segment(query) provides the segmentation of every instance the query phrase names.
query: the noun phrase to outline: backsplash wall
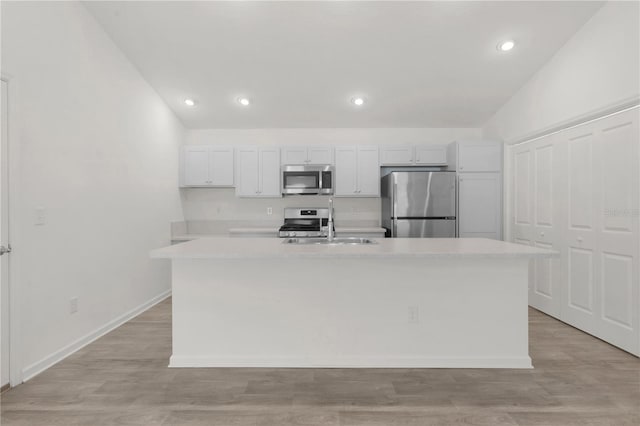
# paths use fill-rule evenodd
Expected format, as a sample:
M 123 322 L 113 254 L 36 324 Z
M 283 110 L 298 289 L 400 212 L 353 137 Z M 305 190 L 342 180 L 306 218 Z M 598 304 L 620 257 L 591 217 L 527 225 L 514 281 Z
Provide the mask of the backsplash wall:
M 282 223 L 284 207 L 328 207 L 328 196 L 289 196 L 281 198 L 236 198 L 234 188 L 185 188 L 181 190 L 183 207 L 186 221 L 220 220 L 225 221 L 251 221 L 256 222 L 256 226 L 262 226 L 269 222 Z M 351 221 L 361 221 L 378 225 L 380 220 L 380 198 L 334 198 L 334 207 L 336 215 L 336 223 Z M 273 210 L 271 216 L 266 212 L 269 207 Z
M 381 145 L 430 143 L 441 144 L 462 139 L 481 139 L 481 128 L 368 128 L 298 129 L 199 129 L 187 131 L 185 144 L 217 144 L 230 146 L 251 145 L 285 146 L 290 145 Z M 296 196 L 264 199 L 256 198 L 236 198 L 234 188 L 182 188 L 181 192 L 184 217 L 186 221 L 222 221 L 231 223 L 235 226 L 264 226 L 282 223 L 284 207 L 323 207 L 327 205 L 328 196 Z M 344 226 L 377 226 L 380 222 L 380 198 L 335 198 L 336 224 Z M 268 215 L 266 210 L 272 207 L 272 214 Z

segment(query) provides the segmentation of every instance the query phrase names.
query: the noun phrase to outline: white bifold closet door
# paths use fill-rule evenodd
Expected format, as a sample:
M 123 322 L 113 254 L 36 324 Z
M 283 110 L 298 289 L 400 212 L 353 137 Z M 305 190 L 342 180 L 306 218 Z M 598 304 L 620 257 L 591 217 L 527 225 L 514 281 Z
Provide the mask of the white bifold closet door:
M 560 259 L 533 261 L 530 272 L 530 305 L 630 352 L 640 356 L 640 279 L 639 268 L 640 246 L 640 218 L 639 209 L 640 187 L 640 135 L 638 129 L 638 108 L 597 120 L 511 148 L 511 240 L 518 243 L 556 249 L 561 253 Z

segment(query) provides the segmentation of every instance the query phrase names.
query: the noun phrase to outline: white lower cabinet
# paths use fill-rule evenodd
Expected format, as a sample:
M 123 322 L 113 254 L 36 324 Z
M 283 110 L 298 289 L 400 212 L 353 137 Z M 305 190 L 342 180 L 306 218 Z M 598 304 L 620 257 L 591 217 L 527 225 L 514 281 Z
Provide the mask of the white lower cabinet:
M 280 176 L 280 153 L 278 148 L 267 148 L 247 147 L 247 148 L 237 148 L 237 164 L 236 195 L 240 197 L 281 197 Z
M 458 234 L 460 238 L 478 237 L 495 239 L 500 240 L 502 236 L 501 230 L 502 224 L 502 173 L 463 173 L 458 175 Z
M 529 301 L 532 306 L 634 354 L 640 355 L 640 214 L 640 170 L 639 151 L 640 138 L 637 109 L 613 115 L 511 148 L 510 237 L 514 242 L 559 250 L 560 259 L 536 261 L 532 266 Z
M 356 197 L 378 197 L 380 193 L 380 185 L 379 152 L 377 146 L 342 146 L 335 149 L 335 185 L 334 192 L 335 196 Z

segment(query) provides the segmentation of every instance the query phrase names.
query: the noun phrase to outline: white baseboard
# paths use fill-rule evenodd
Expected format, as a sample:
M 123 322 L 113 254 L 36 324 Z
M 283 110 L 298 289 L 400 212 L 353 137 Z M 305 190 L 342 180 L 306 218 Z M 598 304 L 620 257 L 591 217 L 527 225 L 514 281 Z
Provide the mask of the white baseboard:
M 170 289 L 154 297 L 122 315 L 110 321 L 97 329 L 37 362 L 25 367 L 22 372 L 23 380 L 25 382 L 69 356 L 94 341 L 118 327 L 157 304 L 168 298 L 172 294 Z
M 174 356 L 170 358 L 169 368 L 189 368 L 204 367 L 211 368 L 220 367 L 225 368 L 229 367 L 262 368 L 496 368 L 529 369 L 533 368 L 530 356 L 506 358 L 483 358 L 449 357 L 444 358 L 424 357 L 340 357 L 323 359 L 319 358 L 289 357 L 258 357 L 227 357 L 205 356 Z

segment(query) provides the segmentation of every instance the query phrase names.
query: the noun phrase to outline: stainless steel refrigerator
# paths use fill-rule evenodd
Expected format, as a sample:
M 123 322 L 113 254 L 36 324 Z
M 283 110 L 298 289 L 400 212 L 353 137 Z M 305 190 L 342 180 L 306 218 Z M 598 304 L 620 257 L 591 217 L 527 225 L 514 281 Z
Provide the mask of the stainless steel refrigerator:
M 381 179 L 382 215 L 382 225 L 387 231 L 387 237 L 430 237 L 451 238 L 456 237 L 456 172 L 424 171 L 396 171 L 388 174 Z

